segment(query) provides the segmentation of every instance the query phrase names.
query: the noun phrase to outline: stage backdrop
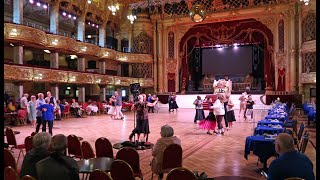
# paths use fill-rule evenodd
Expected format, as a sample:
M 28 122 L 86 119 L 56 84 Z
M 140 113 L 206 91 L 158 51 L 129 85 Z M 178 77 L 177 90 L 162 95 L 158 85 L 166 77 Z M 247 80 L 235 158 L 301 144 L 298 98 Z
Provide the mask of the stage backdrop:
M 222 44 L 247 43 L 263 44 L 264 49 L 264 77 L 266 84 L 269 88 L 274 89 L 274 75 L 275 73 L 273 57 L 273 35 L 270 29 L 260 22 L 254 19 L 248 19 L 244 20 L 240 20 L 223 22 L 204 24 L 200 24 L 195 26 L 188 30 L 182 38 L 179 44 L 179 51 L 181 55 L 182 83 L 180 88 L 182 92 L 185 92 L 189 79 L 188 59 L 190 56 L 190 52 L 192 52 L 194 48 L 204 46 L 208 46 Z
M 237 75 L 245 75 L 252 72 L 252 48 L 251 44 L 250 46 L 231 46 L 220 48 L 210 48 L 202 49 L 202 74 L 205 75 L 230 75 L 228 74 Z

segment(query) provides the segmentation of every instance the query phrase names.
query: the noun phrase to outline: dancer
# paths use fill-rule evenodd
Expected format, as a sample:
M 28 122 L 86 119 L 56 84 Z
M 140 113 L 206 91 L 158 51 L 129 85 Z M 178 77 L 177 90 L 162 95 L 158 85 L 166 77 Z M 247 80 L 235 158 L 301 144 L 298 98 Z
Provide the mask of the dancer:
M 169 96 L 169 101 L 168 99 L 169 105 L 169 112 L 173 112 L 175 108 L 177 112 L 178 107 L 179 108 L 176 102 L 176 96 L 172 95 L 173 96 Z
M 48 121 L 49 131 L 49 132 L 52 136 L 52 132 L 54 117 L 54 109 L 53 105 L 50 104 L 50 98 L 46 98 L 45 101 L 46 104 L 44 104 L 38 107 L 37 109 L 41 110 L 42 112 L 42 132 L 46 132 L 46 125 Z
M 124 116 L 121 110 L 122 108 L 122 97 L 120 96 L 119 95 L 117 91 L 116 90 L 114 94 L 116 101 L 115 100 L 116 114 L 116 118 L 117 120 L 124 119 Z
M 246 102 L 247 98 L 246 97 L 247 93 L 245 92 L 244 91 L 240 97 L 239 96 L 240 104 L 239 117 L 240 117 L 242 109 L 244 112 L 246 108 Z M 245 117 L 245 112 L 244 115 L 243 117 Z
M 138 102 L 132 105 L 131 110 L 136 110 L 136 126 L 134 130 L 132 132 L 129 137 L 129 139 L 131 142 L 133 137 L 136 133 L 138 136 L 138 141 L 140 138 L 140 134 L 144 134 L 144 139 L 146 136 L 146 135 L 150 133 L 149 129 L 148 112 L 148 106 L 153 106 L 153 104 L 146 101 L 145 95 L 142 94 L 138 96 Z
M 213 106 L 212 99 L 211 97 L 207 100 L 209 109 L 209 114 L 205 119 L 200 121 L 199 123 L 199 127 L 202 129 L 208 130 L 207 133 L 207 134 L 212 135 L 212 133 L 210 133 L 210 130 L 213 130 L 214 133 L 217 133 L 215 132 L 216 124 L 216 119 L 214 114 L 213 113 Z
M 218 125 L 218 130 L 217 134 L 220 135 L 220 134 L 224 134 L 224 130 L 223 128 L 222 121 L 224 117 L 225 113 L 224 106 L 224 95 L 222 94 L 217 94 L 218 98 L 213 105 L 214 114 L 216 117 Z
M 227 110 L 228 100 L 226 99 L 226 95 L 228 94 L 225 94 L 224 108 L 225 114 L 224 116 L 225 126 L 228 132 L 229 127 L 228 126 L 227 113 L 226 114 Z
M 253 117 L 253 106 L 255 103 L 253 100 L 251 95 L 248 95 L 248 101 L 246 103 L 245 118 L 244 116 L 246 122 L 248 116 L 250 116 L 252 121 Z
M 108 114 L 111 115 L 111 119 L 114 120 L 116 116 L 116 110 L 115 103 L 116 101 L 115 96 L 111 96 L 113 97 L 109 98 L 109 104 L 111 105 L 109 111 L 108 109 Z
M 32 125 L 32 129 L 34 127 L 36 122 L 37 112 L 36 107 L 37 109 L 37 103 L 36 96 L 32 95 L 31 98 L 31 102 L 30 100 L 27 108 L 27 109 L 29 121 L 30 121 Z
M 226 96 L 227 107 L 226 112 L 226 116 L 225 116 L 227 120 L 229 129 L 231 129 L 233 125 L 233 122 L 236 121 L 233 108 L 234 106 L 233 102 L 231 101 L 230 96 L 228 93 Z
M 38 93 L 37 105 L 37 118 L 36 116 L 37 122 L 36 131 L 38 134 L 41 124 L 42 126 L 42 111 L 43 110 L 39 109 L 38 108 L 39 107 L 44 104 L 45 104 L 44 95 L 43 93 Z
M 195 105 L 196 113 L 194 118 L 194 122 L 196 125 L 198 120 L 203 120 L 205 117 L 203 107 L 203 99 L 202 101 L 200 96 L 197 96 L 197 99 L 192 103 Z

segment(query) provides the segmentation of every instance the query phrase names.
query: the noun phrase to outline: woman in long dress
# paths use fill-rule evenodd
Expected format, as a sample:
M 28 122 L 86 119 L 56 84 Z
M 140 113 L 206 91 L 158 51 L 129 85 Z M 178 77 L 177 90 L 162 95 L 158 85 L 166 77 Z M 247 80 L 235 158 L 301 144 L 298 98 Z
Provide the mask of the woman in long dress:
M 200 121 L 199 124 L 199 128 L 206 130 L 208 130 L 207 133 L 207 134 L 212 135 L 212 132 L 211 134 L 210 129 L 211 131 L 212 129 L 215 134 L 216 123 L 216 119 L 214 114 L 213 113 L 213 109 L 212 104 L 213 106 L 212 99 L 213 98 L 210 98 L 207 100 L 209 109 L 209 114 L 205 119 Z
M 239 118 L 242 110 L 245 111 L 246 107 L 246 102 L 247 98 L 246 97 L 247 93 L 245 92 L 244 91 L 240 97 L 239 96 L 240 104 L 239 116 Z M 245 117 L 245 112 L 244 115 Z
M 134 130 L 132 132 L 129 137 L 129 140 L 132 141 L 133 136 L 136 134 L 139 136 L 136 138 L 140 139 L 140 134 L 143 134 L 145 139 L 146 135 L 150 133 L 149 129 L 148 112 L 148 106 L 152 106 L 155 104 L 147 102 L 145 96 L 141 94 L 141 95 L 138 96 L 138 102 L 132 105 L 131 110 L 136 110 L 136 126 Z
M 194 102 L 193 104 L 195 105 L 196 113 L 194 119 L 194 123 L 196 124 L 198 120 L 203 120 L 205 117 L 203 107 L 203 99 L 202 101 L 200 96 L 197 96 L 197 98 Z
M 37 114 L 37 103 L 36 96 L 32 95 L 31 98 L 31 102 L 30 100 L 27 108 L 29 122 L 30 120 L 33 128 L 34 127 L 37 119 L 36 120 Z
M 109 100 L 109 104 L 111 105 L 109 111 L 108 109 L 108 114 L 111 115 L 111 119 L 113 119 L 114 121 L 116 114 L 116 110 L 115 103 L 116 101 L 115 96 L 112 96 Z
M 168 99 L 169 103 L 169 112 L 173 112 L 174 110 L 175 108 L 177 112 L 178 107 L 179 108 L 176 102 L 176 97 L 174 96 L 169 96 L 169 101 Z

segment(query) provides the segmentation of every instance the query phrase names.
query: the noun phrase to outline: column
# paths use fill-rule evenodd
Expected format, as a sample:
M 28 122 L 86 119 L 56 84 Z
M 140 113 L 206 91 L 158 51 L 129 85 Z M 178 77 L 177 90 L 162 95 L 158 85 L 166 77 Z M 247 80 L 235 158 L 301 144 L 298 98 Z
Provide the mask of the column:
M 80 56 L 77 60 L 77 70 L 80 71 L 85 71 L 85 58 L 81 57 L 80 59 Z
M 301 49 L 302 41 L 302 14 L 301 5 L 299 8 L 298 14 L 299 12 L 299 33 L 298 31 L 299 35 L 299 47 L 298 54 L 299 52 L 298 65 L 298 78 L 299 94 L 302 94 L 303 92 L 303 85 L 301 80 L 302 70 L 302 54 L 300 50 Z M 302 98 L 302 100 L 305 100 L 303 98 Z M 303 101 L 301 101 L 303 102 L 305 101 Z
M 105 74 L 106 70 L 104 69 L 106 69 L 106 65 L 105 61 L 101 61 L 97 62 L 99 63 L 99 73 L 104 74 Z
M 18 90 L 18 97 L 16 97 L 17 100 L 23 96 L 24 92 L 24 87 L 22 82 L 18 82 L 14 84 L 17 86 Z
M 13 0 L 13 22 L 19 24 L 23 24 L 23 2 L 25 1 L 21 0 Z
M 133 25 L 130 26 L 130 30 L 128 44 L 129 48 L 128 46 L 129 49 L 129 52 L 131 52 L 132 47 L 133 43 Z
M 106 36 L 106 26 L 105 24 L 107 23 L 105 23 L 99 27 L 99 46 L 101 47 L 105 47 L 105 46 L 106 42 L 105 44 Z
M 98 86 L 100 87 L 100 100 L 101 102 L 106 100 L 106 87 L 107 86 L 103 85 Z
M 54 34 L 58 34 L 59 26 L 59 4 L 57 5 L 51 6 L 50 9 L 50 32 Z
M 59 89 L 58 84 L 51 84 L 50 87 L 51 85 L 50 89 L 51 87 L 51 92 L 52 96 L 56 98 L 57 101 L 59 98 Z
M 118 39 L 118 43 L 117 46 L 118 44 L 117 50 L 121 52 L 122 52 L 121 45 L 121 38 L 122 38 L 120 34 L 120 31 L 118 37 L 117 41 Z
M 158 92 L 158 87 L 157 89 L 158 85 L 156 84 L 158 84 L 158 80 L 157 75 L 158 71 L 157 58 L 157 42 L 158 44 L 157 37 L 156 24 L 157 23 L 153 22 L 153 46 L 154 52 L 153 69 L 153 74 L 154 90 L 156 92 Z
M 81 16 L 78 20 L 77 33 L 77 40 L 84 42 L 82 41 L 84 41 L 85 31 L 85 16 L 82 17 Z
M 129 65 L 129 77 L 132 77 L 132 72 L 133 68 L 131 62 Z
M 166 58 L 168 57 L 168 53 L 167 49 L 168 45 L 167 40 L 168 40 L 167 35 L 167 31 L 163 26 L 162 35 L 162 51 L 161 51 L 162 53 L 163 61 L 162 65 L 164 69 L 163 70 L 163 79 L 162 77 L 163 82 L 163 86 L 164 92 L 168 92 L 168 80 L 167 75 L 168 77 Z
M 14 46 L 13 49 L 13 54 L 14 58 L 13 56 L 14 63 L 19 64 L 23 64 L 24 53 L 23 52 L 23 46 Z
M 50 67 L 53 68 L 57 68 L 58 70 L 59 66 L 59 53 L 55 52 L 51 52 L 50 55 Z
M 289 39 L 290 45 L 287 47 L 291 48 L 288 50 L 290 51 L 289 56 L 290 56 L 289 63 L 290 65 L 288 71 L 289 69 L 289 77 L 285 79 L 289 79 L 289 89 L 290 91 L 294 91 L 295 90 L 296 82 L 296 66 L 295 55 L 296 51 L 295 46 L 295 21 L 294 16 L 291 16 L 290 19 L 289 27 L 290 35 Z
M 117 76 L 122 76 L 122 64 L 120 62 L 118 65 Z
M 81 85 L 79 86 L 78 87 L 78 102 L 85 102 L 85 86 Z
M 163 78 L 160 77 L 164 74 L 163 59 L 162 55 L 163 43 L 162 32 L 163 34 L 162 24 L 159 24 L 158 27 L 158 33 L 157 31 L 158 39 L 158 63 L 157 65 L 159 69 L 157 70 L 159 70 L 157 74 L 158 80 L 159 80 L 158 82 L 159 88 L 159 92 L 163 92 L 164 91 L 163 86 Z

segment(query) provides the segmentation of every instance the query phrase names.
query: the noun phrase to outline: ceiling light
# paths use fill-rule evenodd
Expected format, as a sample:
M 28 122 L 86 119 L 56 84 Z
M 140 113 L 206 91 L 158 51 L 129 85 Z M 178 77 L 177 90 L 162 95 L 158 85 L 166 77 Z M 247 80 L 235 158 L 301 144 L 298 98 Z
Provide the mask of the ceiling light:
M 14 47 L 14 44 L 10 43 L 10 46 Z
M 68 17 L 71 18 L 72 16 L 73 15 L 69 14 Z
M 88 35 L 87 38 L 91 38 L 91 35 Z
M 203 5 L 199 4 L 194 4 L 196 5 L 193 5 L 189 12 L 189 15 L 191 19 L 195 22 L 199 22 L 203 21 L 206 17 L 207 14 Z
M 29 3 L 33 4 L 35 2 L 33 0 L 29 0 Z
M 41 5 L 38 1 L 36 4 L 37 6 L 41 6 Z
M 49 50 L 45 50 L 43 51 L 49 54 L 51 53 Z
M 136 16 L 131 14 L 132 15 L 128 15 L 127 17 L 129 21 L 130 19 L 130 22 L 132 25 L 134 21 L 137 17 Z
M 64 15 L 62 16 L 66 16 L 67 15 L 66 12 L 61 13 Z
M 95 25 L 93 22 L 92 24 L 93 28 Z
M 47 5 L 43 5 L 43 8 L 46 9 L 47 9 L 48 6 Z
M 78 57 L 75 55 L 70 55 L 71 60 L 72 59 L 76 59 Z
M 76 16 L 73 16 L 73 19 L 76 20 Z
M 112 13 L 112 15 L 115 15 L 117 10 L 119 10 L 119 5 L 117 4 L 115 5 L 108 6 L 108 8 Z
M 98 24 L 97 26 L 96 24 L 96 28 L 99 28 Z
M 87 1 L 89 5 L 90 4 L 93 2 L 90 0 Z
M 92 23 L 88 22 L 89 25 Z

